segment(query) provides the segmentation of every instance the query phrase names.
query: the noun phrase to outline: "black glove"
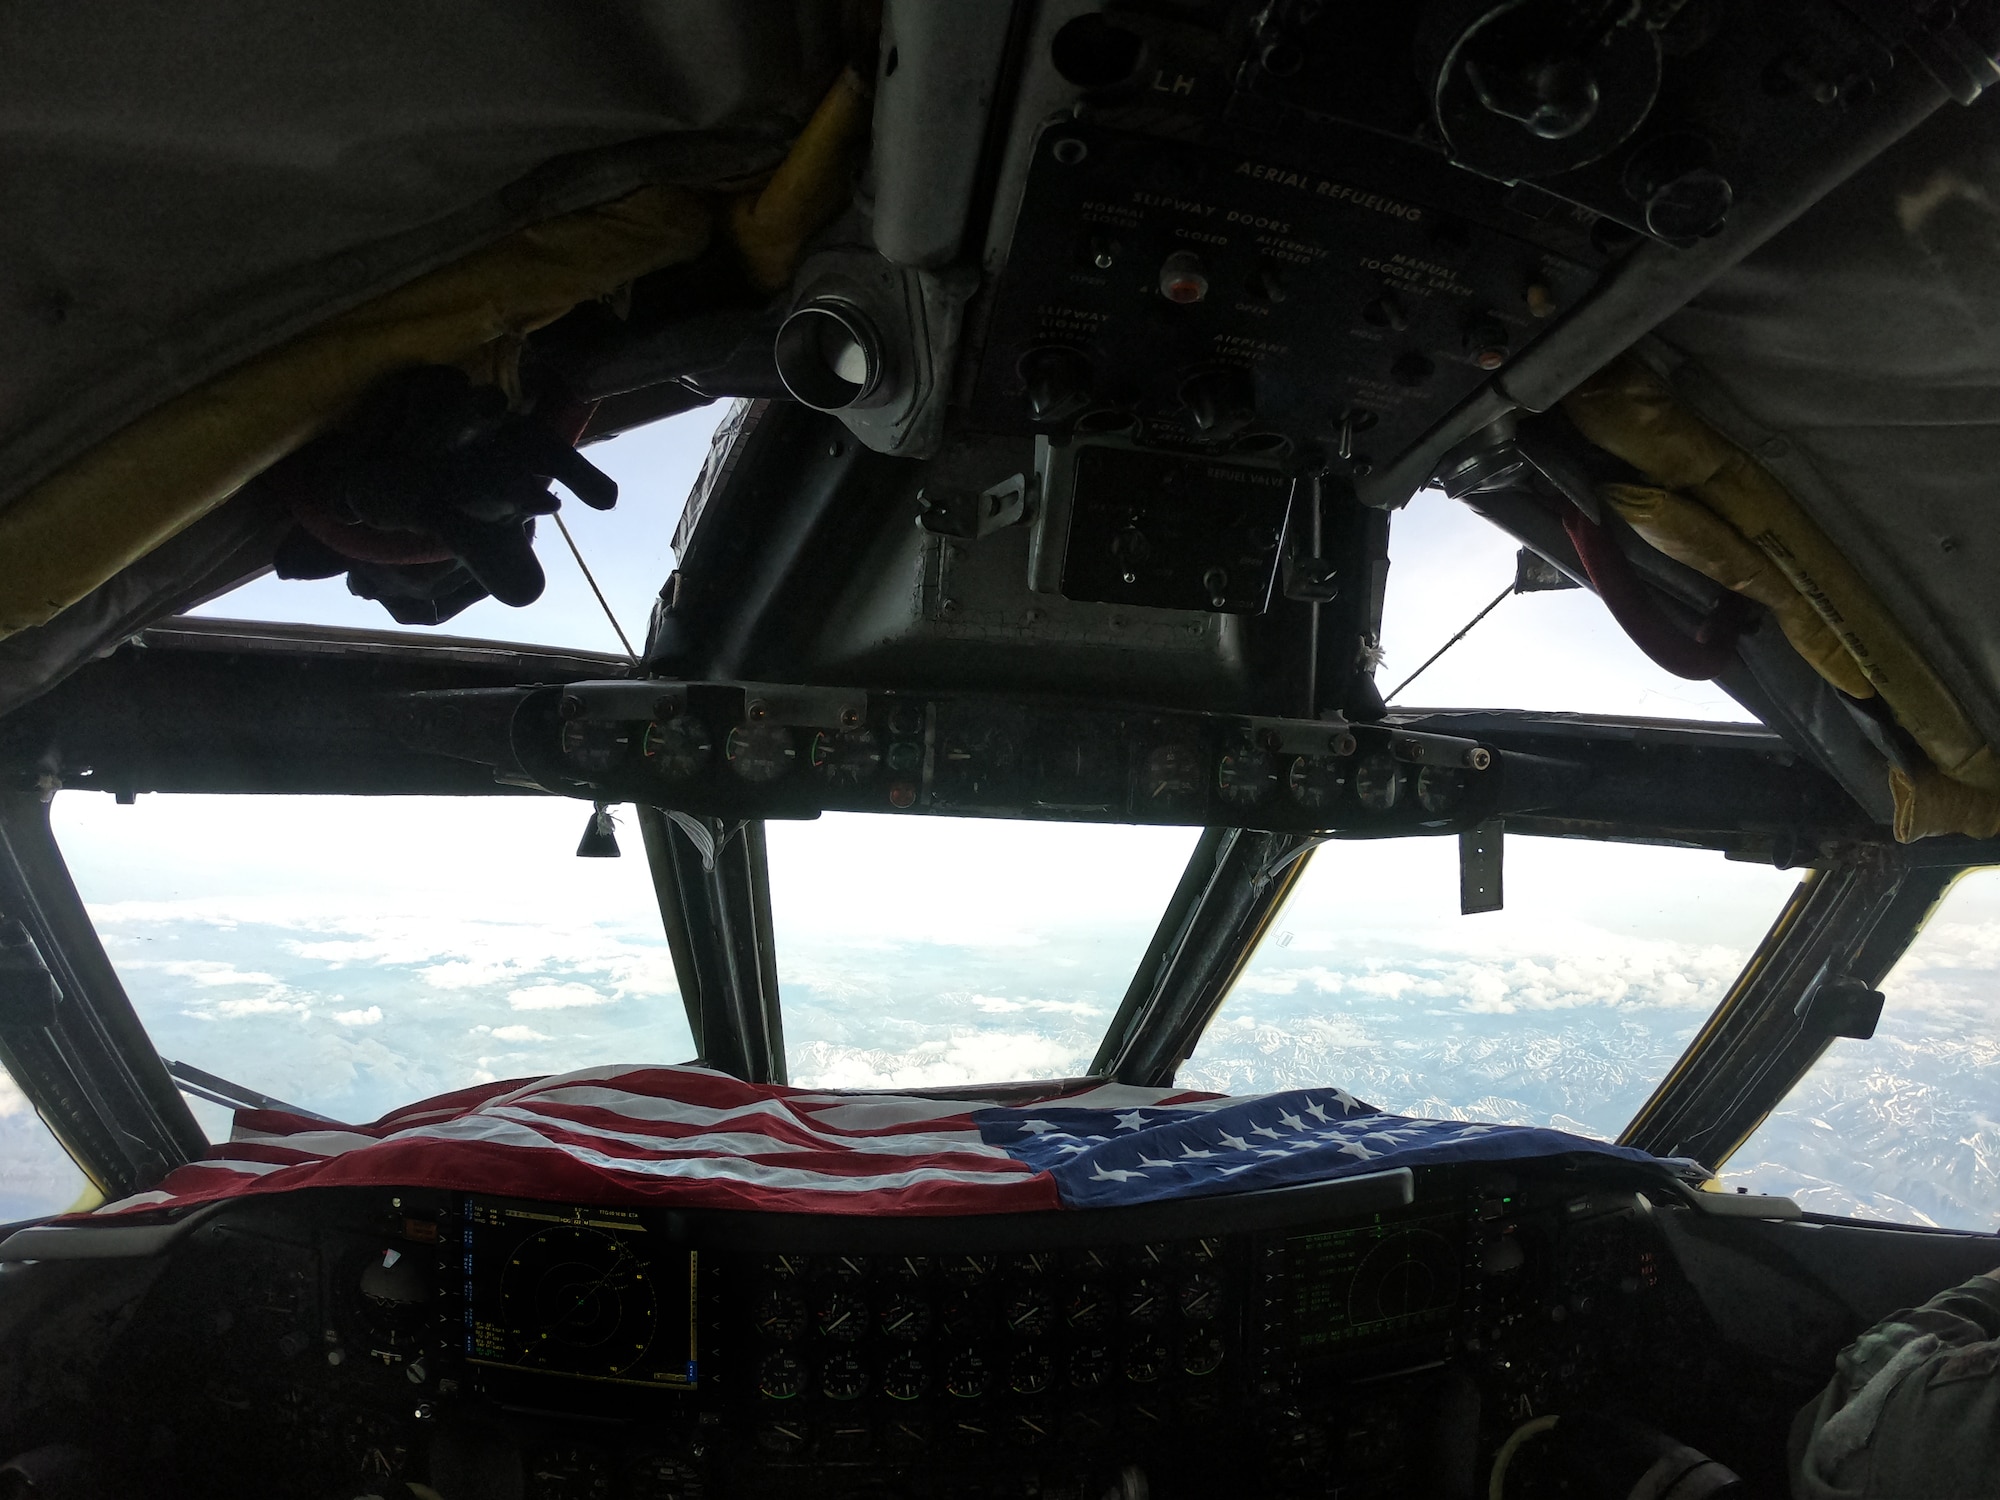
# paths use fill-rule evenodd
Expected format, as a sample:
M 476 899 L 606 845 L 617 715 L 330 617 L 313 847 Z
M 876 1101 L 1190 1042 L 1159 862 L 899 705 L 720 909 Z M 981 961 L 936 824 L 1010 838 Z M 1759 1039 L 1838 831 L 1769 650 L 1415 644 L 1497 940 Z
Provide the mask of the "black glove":
M 553 478 L 591 507 L 606 510 L 616 503 L 617 484 L 576 452 L 572 436 L 541 417 L 511 414 L 498 387 L 476 386 L 456 368 L 426 365 L 389 376 L 367 395 L 349 420 L 275 467 L 266 479 L 283 497 L 300 525 L 278 548 L 275 563 L 281 577 L 326 577 L 345 570 L 353 593 L 380 601 L 400 623 L 439 623 L 487 594 L 517 608 L 539 598 L 546 580 L 532 549 L 534 516 L 554 513 L 561 503 L 548 486 Z

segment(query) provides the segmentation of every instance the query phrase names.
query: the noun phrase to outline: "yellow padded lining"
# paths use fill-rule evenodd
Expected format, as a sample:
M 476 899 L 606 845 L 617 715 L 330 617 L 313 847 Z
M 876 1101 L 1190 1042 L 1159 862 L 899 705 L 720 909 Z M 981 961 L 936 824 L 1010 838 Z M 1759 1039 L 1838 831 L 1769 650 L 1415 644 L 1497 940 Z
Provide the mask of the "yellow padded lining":
M 1682 560 L 1730 588 L 1749 582 L 1745 592 L 1768 603 L 1769 583 L 1749 572 L 1723 534 L 1679 507 L 1695 503 L 1763 557 L 1829 630 L 1853 666 L 1825 653 L 1816 633 L 1797 626 L 1795 606 L 1775 607 L 1788 636 L 1829 680 L 1852 693 L 1855 672 L 1878 693 L 1935 766 L 1937 775 L 1891 775 L 1896 835 L 1903 841 L 1946 831 L 1991 836 L 2000 825 L 2000 759 L 1895 619 L 1779 481 L 1745 451 L 1711 427 L 1640 360 L 1627 354 L 1566 397 L 1563 408 L 1586 438 L 1644 472 L 1673 502 L 1653 502 L 1627 489 L 1621 515 L 1629 504 L 1639 520 L 1678 534 Z M 1707 551 L 1689 539 L 1703 537 Z
M 398 369 L 425 363 L 476 364 L 488 345 L 511 346 L 524 334 L 646 272 L 690 259 L 705 248 L 711 215 L 703 199 L 681 188 L 647 187 L 616 201 L 533 225 L 352 310 L 156 408 L 52 475 L 0 513 L 0 638 L 45 622 L 228 498 L 241 485 L 336 421 L 377 379 Z

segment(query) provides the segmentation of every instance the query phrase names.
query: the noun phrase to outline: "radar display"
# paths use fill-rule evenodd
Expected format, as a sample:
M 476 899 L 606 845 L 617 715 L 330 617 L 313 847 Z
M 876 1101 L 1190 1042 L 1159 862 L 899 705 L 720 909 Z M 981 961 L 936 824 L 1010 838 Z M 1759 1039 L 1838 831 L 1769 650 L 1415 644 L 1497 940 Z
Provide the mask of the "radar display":
M 1304 1354 L 1335 1353 L 1346 1346 L 1421 1333 L 1448 1326 L 1458 1298 L 1460 1271 L 1454 1216 L 1444 1215 L 1415 1220 L 1393 1221 L 1288 1238 L 1286 1248 L 1290 1287 L 1290 1319 L 1294 1349 Z
M 695 1318 L 696 1256 L 692 1250 L 659 1244 L 636 1215 L 616 1210 L 554 1207 L 474 1198 L 467 1202 L 465 1217 L 465 1349 L 475 1363 L 573 1377 L 657 1386 L 694 1387 L 697 1377 Z

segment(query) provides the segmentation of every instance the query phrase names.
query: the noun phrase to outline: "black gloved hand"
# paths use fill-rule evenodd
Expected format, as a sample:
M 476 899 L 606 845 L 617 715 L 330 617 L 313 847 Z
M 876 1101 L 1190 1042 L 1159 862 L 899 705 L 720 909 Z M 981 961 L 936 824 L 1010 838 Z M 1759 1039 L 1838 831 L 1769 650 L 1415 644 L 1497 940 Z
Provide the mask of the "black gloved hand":
M 270 476 L 301 524 L 276 557 L 280 577 L 326 576 L 346 570 L 354 593 L 379 600 L 403 623 L 447 617 L 487 594 L 517 608 L 539 598 L 546 580 L 532 549 L 533 517 L 556 512 L 560 503 L 548 486 L 553 478 L 594 509 L 615 505 L 617 484 L 574 450 L 571 436 L 534 417 L 511 413 L 499 388 L 475 385 L 458 369 L 428 365 L 401 372 L 377 384 L 348 421 L 283 462 Z

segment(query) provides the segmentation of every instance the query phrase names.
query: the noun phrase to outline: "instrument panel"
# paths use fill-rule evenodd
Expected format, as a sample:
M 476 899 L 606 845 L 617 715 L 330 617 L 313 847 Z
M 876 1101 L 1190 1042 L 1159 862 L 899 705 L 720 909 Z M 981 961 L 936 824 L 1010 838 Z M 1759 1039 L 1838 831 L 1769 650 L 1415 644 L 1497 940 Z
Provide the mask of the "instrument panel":
M 1181 1234 L 1160 1220 L 1120 1229 L 1112 1211 L 1014 1215 L 990 1222 L 611 1210 L 432 1192 L 327 1191 L 233 1209 L 192 1233 L 126 1338 L 135 1355 L 120 1365 L 132 1410 L 174 1410 L 185 1460 L 258 1454 L 266 1495 L 352 1496 L 335 1484 L 417 1480 L 448 1496 L 667 1498 L 809 1494 L 1181 1495 L 1254 1484 L 1276 1495 L 1400 1496 L 1456 1493 L 1519 1421 L 1581 1398 L 1669 1404 L 1700 1388 L 1682 1367 L 1707 1327 L 1639 1193 L 1600 1182 L 1440 1168 L 1421 1171 L 1406 1207 L 1232 1226 L 1229 1200 L 1210 1201 Z M 199 1472 L 203 1493 L 234 1494 L 225 1474 Z
M 514 711 L 509 754 L 540 784 L 553 790 L 721 816 L 810 817 L 823 810 L 1046 817 L 1073 820 L 1377 833 L 1456 831 L 1502 812 L 1545 804 L 1588 778 L 1580 766 L 1493 749 L 1472 739 L 1370 725 L 1077 706 L 1050 702 L 758 684 L 608 682 L 522 694 Z M 462 693 L 408 700 L 404 735 L 423 744 L 431 718 L 459 721 Z

